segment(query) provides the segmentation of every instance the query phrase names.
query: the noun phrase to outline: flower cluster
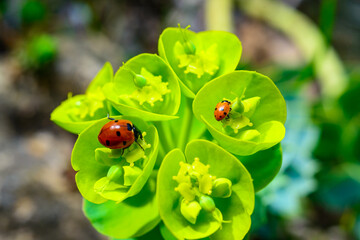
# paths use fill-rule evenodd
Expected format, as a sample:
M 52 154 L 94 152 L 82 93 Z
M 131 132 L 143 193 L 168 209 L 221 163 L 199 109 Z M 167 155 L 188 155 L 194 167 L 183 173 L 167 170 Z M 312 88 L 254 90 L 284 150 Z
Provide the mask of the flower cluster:
M 84 213 L 98 231 L 114 239 L 134 238 L 149 234 L 161 234 L 158 239 L 199 239 L 209 237 L 213 239 L 242 239 L 249 230 L 254 206 L 254 193 L 265 187 L 275 176 L 279 170 L 282 158 L 280 142 L 285 135 L 286 106 L 282 95 L 270 79 L 256 72 L 235 70 L 242 52 L 241 43 L 235 35 L 226 32 L 208 31 L 197 33 L 180 28 L 166 28 L 159 38 L 159 54 L 140 54 L 125 62 L 114 75 L 111 64 L 106 63 L 91 83 L 84 95 L 70 96 L 50 115 L 53 121 L 66 130 L 79 135 L 73 150 L 71 162 L 76 173 L 76 184 L 84 199 Z M 135 136 L 133 144 L 126 148 L 112 149 L 102 145 L 97 138 L 103 126 L 109 122 L 109 115 L 117 121 L 131 121 L 141 134 L 141 138 Z M 221 119 L 214 118 L 214 108 L 224 100 L 228 106 Z M 123 134 L 134 134 L 134 130 L 123 128 L 124 132 L 115 132 L 122 143 Z
M 182 197 L 180 209 L 181 213 L 190 223 L 195 224 L 201 208 L 208 212 L 219 211 L 216 207 L 212 197 L 220 197 L 225 198 L 231 196 L 231 181 L 225 178 L 217 178 L 211 175 L 208 170 L 210 165 L 206 166 L 200 162 L 199 158 L 195 158 L 192 165 L 180 162 L 180 168 L 177 176 L 173 176 L 173 179 L 177 181 L 178 185 L 174 190 L 179 192 Z M 221 216 L 221 211 L 216 214 Z

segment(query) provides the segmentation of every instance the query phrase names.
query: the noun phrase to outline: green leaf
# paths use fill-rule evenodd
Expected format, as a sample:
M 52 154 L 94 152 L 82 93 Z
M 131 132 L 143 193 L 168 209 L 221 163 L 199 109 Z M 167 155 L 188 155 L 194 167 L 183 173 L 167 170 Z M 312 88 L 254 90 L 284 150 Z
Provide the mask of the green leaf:
M 148 184 L 145 185 L 141 192 L 140 192 L 135 196 L 127 199 L 121 203 L 117 203 L 113 201 L 109 201 L 101 204 L 97 204 L 84 200 L 83 205 L 83 210 L 86 216 L 97 231 L 113 238 L 121 239 L 135 237 L 145 234 L 154 228 L 160 221 L 155 191 L 155 178 L 150 178 Z
M 86 91 L 86 94 L 78 95 L 72 97 L 70 93 L 68 99 L 62 102 L 51 114 L 50 119 L 58 125 L 68 131 L 73 133 L 78 134 L 98 120 L 104 117 L 109 113 L 113 112 L 110 106 L 109 107 L 104 95 L 103 94 L 101 89 L 104 84 L 112 81 L 113 77 L 113 71 L 110 63 L 105 63 L 104 67 L 101 69 L 91 83 Z
M 183 92 L 187 97 L 193 98 L 196 93 L 205 83 L 214 78 L 223 74 L 228 73 L 234 70 L 239 62 L 242 50 L 241 42 L 235 35 L 227 32 L 217 31 L 207 31 L 195 33 L 187 29 L 173 28 L 166 28 L 160 36 L 158 47 L 159 55 L 168 62 L 181 81 L 180 85 Z M 190 44 L 195 49 L 194 53 L 186 54 L 192 51 L 188 49 Z M 187 65 L 183 63 L 187 61 Z
M 103 160 L 99 161 L 96 160 L 95 155 L 100 156 L 104 155 L 98 151 L 105 148 L 99 143 L 97 137 L 103 125 L 109 121 L 107 118 L 101 119 L 82 132 L 79 136 L 75 144 L 72 154 L 72 166 L 77 173 L 75 179 L 79 190 L 83 197 L 89 201 L 95 203 L 102 203 L 108 200 L 108 199 L 120 202 L 129 197 L 136 195 L 143 187 L 150 175 L 154 166 L 156 160 L 158 147 L 158 137 L 156 128 L 153 126 L 149 126 L 144 122 L 137 118 L 125 116 L 115 116 L 116 119 L 125 119 L 129 120 L 135 124 L 139 130 L 146 133 L 145 139 L 147 143 L 151 144 L 150 148 L 145 150 L 146 157 L 148 158 L 141 163 L 142 171 L 135 180 L 132 178 L 133 184 L 124 190 L 123 185 L 119 184 L 116 182 L 110 182 L 109 189 L 100 194 L 98 193 L 101 184 L 105 185 L 107 180 L 106 178 L 111 167 L 111 161 L 105 162 Z M 124 164 L 122 158 L 120 158 L 116 164 Z M 102 180 L 98 182 L 101 178 Z
M 163 223 L 160 223 L 160 230 L 162 237 L 166 240 L 177 240 L 179 239 L 174 236 L 172 234 L 166 227 Z M 202 238 L 199 240 L 210 240 L 210 238 L 206 237 L 208 238 Z M 183 240 L 182 238 L 181 240 Z
M 254 208 L 254 191 L 250 175 L 245 168 L 234 156 L 215 144 L 204 140 L 193 140 L 187 146 L 185 150 L 186 159 L 180 149 L 175 149 L 166 155 L 159 170 L 157 185 L 160 215 L 166 226 L 172 233 L 175 236 L 180 239 L 186 238 L 193 239 L 203 238 L 211 235 L 210 239 L 242 239 L 250 227 L 250 216 Z M 232 195 L 228 198 L 214 198 L 216 208 L 220 211 L 216 214 L 205 211 L 201 210 L 195 224 L 192 224 L 186 220 L 180 212 L 181 195 L 173 189 L 179 184 L 172 178 L 177 175 L 180 168 L 179 162 L 192 163 L 195 158 L 199 158 L 202 164 L 210 164 L 209 173 L 218 178 L 228 178 L 232 183 Z M 219 218 L 222 214 L 225 223 L 219 222 Z
M 254 188 L 256 192 L 260 191 L 262 189 L 270 183 L 275 177 L 279 171 L 281 167 L 282 163 L 282 149 L 280 143 L 270 148 L 259 152 L 252 155 L 246 156 L 236 156 L 242 163 L 250 173 L 250 174 L 253 179 Z
M 99 101 L 95 100 L 92 101 L 88 99 L 86 95 L 77 95 L 69 98 L 63 102 L 51 113 L 50 119 L 54 122 L 59 126 L 68 131 L 72 133 L 78 134 L 101 118 L 107 115 L 108 111 L 104 108 L 99 108 L 93 113 L 91 117 L 90 116 L 84 120 L 76 116 L 87 110 L 81 107 L 82 103 L 87 102 L 93 103 L 98 105 L 103 104 L 103 101 Z
M 177 77 L 167 63 L 166 63 L 158 56 L 154 54 L 141 54 L 126 62 L 117 72 L 113 82 L 105 85 L 103 90 L 107 98 L 118 111 L 129 116 L 139 116 L 146 121 L 160 121 L 178 118 L 175 115 L 179 109 L 181 96 L 179 84 Z M 143 86 L 143 82 L 139 85 L 139 80 L 145 78 L 147 85 Z
M 247 71 L 236 71 L 217 78 L 208 83 L 199 91 L 194 100 L 193 105 L 193 110 L 196 117 L 205 123 L 208 129 L 212 135 L 219 143 L 223 147 L 227 150 L 238 155 L 250 155 L 262 150 L 270 148 L 281 141 L 285 134 L 284 124 L 286 119 L 286 107 L 284 99 L 279 91 L 272 81 L 265 76 L 255 72 Z M 232 101 L 237 98 L 240 99 L 245 98 L 245 100 L 260 96 L 260 100 L 257 102 L 256 109 L 251 111 L 251 115 L 247 116 L 252 124 L 238 130 L 238 133 L 224 129 L 222 122 L 217 121 L 214 117 L 214 109 L 217 104 L 224 99 Z M 232 110 L 230 118 L 240 115 Z M 244 117 L 248 113 L 244 113 Z
M 170 231 L 163 223 L 160 223 L 160 232 L 162 236 L 165 240 L 178 240 Z

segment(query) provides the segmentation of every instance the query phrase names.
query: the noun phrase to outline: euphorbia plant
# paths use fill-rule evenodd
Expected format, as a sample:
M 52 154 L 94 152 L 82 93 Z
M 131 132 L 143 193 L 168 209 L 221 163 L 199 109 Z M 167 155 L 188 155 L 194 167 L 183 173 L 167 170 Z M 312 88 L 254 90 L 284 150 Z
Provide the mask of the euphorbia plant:
M 286 109 L 283 97 L 270 79 L 256 72 L 244 71 L 235 71 L 242 51 L 241 44 L 237 37 L 230 33 L 214 31 L 196 33 L 180 28 L 166 28 L 159 38 L 159 56 L 154 54 L 141 54 L 124 63 L 113 77 L 112 67 L 107 63 L 90 85 L 85 95 L 71 97 L 53 111 L 52 120 L 60 126 L 79 135 L 72 154 L 72 165 L 76 173 L 76 183 L 84 199 L 84 213 L 97 230 L 113 239 L 136 238 L 144 235 L 161 233 L 157 239 L 243 239 L 250 227 L 250 219 L 254 206 L 254 193 L 265 187 L 276 175 L 281 165 L 282 156 L 280 142 L 284 136 L 285 130 Z M 126 149 L 114 149 L 101 145 L 97 139 L 101 128 L 109 121 L 108 114 L 117 121 L 130 120 L 143 135 L 143 139 L 138 139 Z M 232 107 L 219 122 L 214 117 L 214 108 L 220 101 L 225 101 Z M 158 226 L 161 231 L 151 231 Z M 130 132 L 133 128 L 123 129 Z M 121 139 L 119 131 L 116 135 Z

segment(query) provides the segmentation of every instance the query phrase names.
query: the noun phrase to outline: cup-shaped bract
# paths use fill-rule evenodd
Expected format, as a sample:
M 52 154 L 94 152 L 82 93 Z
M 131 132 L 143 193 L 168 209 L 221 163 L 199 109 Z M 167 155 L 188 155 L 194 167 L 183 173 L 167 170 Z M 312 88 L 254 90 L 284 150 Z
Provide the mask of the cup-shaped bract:
M 124 239 L 131 238 L 143 235 L 150 231 L 158 224 L 160 220 L 155 191 L 156 185 L 155 177 L 150 177 L 147 183 L 140 192 L 136 195 L 127 199 L 120 203 L 113 201 L 109 201 L 99 204 L 92 203 L 84 199 L 83 207 L 84 213 L 96 230 L 103 234 L 116 239 Z
M 178 118 L 174 116 L 179 110 L 181 96 L 179 82 L 176 76 L 168 64 L 158 56 L 154 54 L 140 54 L 126 62 L 116 73 L 113 82 L 105 85 L 103 90 L 107 98 L 111 103 L 113 107 L 123 114 L 130 116 L 139 116 L 146 121 L 160 121 Z
M 92 81 L 87 89 L 85 94 L 77 95 L 72 97 L 70 93 L 68 99 L 62 102 L 51 114 L 51 120 L 55 122 L 59 126 L 70 132 L 78 134 L 99 119 L 105 117 L 108 113 L 112 113 L 105 96 L 102 91 L 102 87 L 107 83 L 113 81 L 113 70 L 111 64 L 107 62 Z
M 267 77 L 258 73 L 250 71 L 234 71 L 234 72 L 221 76 L 213 80 L 200 89 L 193 102 L 193 109 L 195 116 L 205 124 L 212 135 L 222 147 L 235 154 L 243 156 L 253 154 L 258 151 L 267 149 L 279 143 L 285 136 L 286 105 L 283 97 L 278 89 L 272 81 Z M 225 99 L 238 102 L 237 109 L 231 110 L 228 117 L 221 121 L 217 121 L 214 116 L 214 110 L 217 104 Z M 228 126 L 230 123 L 236 125 L 233 129 Z M 236 112 L 236 110 L 244 112 L 242 113 Z
M 122 149 L 114 149 L 105 148 L 98 140 L 98 136 L 102 127 L 110 120 L 106 118 L 99 120 L 82 132 L 79 136 L 74 146 L 71 161 L 73 169 L 77 172 L 75 178 L 78 189 L 84 198 L 89 201 L 95 203 L 102 203 L 111 200 L 120 202 L 139 193 L 149 177 L 156 161 L 159 140 L 156 128 L 147 124 L 140 119 L 128 116 L 114 116 L 115 119 L 123 119 L 130 120 L 144 135 L 144 139 L 147 144 L 143 150 L 134 142 L 129 148 L 122 151 Z
M 254 208 L 254 190 L 251 177 L 245 167 L 231 154 L 214 143 L 204 140 L 193 140 L 186 146 L 185 155 L 178 149 L 174 149 L 166 155 L 160 168 L 158 174 L 157 191 L 160 215 L 167 228 L 171 231 L 173 235 L 180 239 L 198 239 L 210 236 L 211 239 L 242 239 L 248 231 L 250 227 L 250 217 Z M 192 179 L 201 175 L 201 179 L 208 176 L 209 173 L 211 179 L 228 179 L 231 183 L 231 195 L 226 197 L 215 197 L 211 195 L 211 190 L 208 191 L 209 195 L 201 193 L 192 200 L 187 201 L 189 203 L 196 201 L 200 202 L 201 209 L 197 216 L 190 219 L 185 218 L 180 209 L 182 204 L 187 200 L 179 189 L 179 182 L 187 181 L 187 175 L 183 175 L 183 172 L 189 169 L 189 163 L 195 172 L 191 172 L 189 178 Z M 216 205 L 214 210 L 213 202 Z
M 280 143 L 270 148 L 265 150 L 259 151 L 254 154 L 246 156 L 236 156 L 242 163 L 250 173 L 253 181 L 254 188 L 256 193 L 265 187 L 273 180 L 280 170 L 282 163 L 282 149 Z
M 158 44 L 159 55 L 169 63 L 171 67 L 180 79 L 180 85 L 184 94 L 192 99 L 199 89 L 207 82 L 212 79 L 235 70 L 241 56 L 242 48 L 241 43 L 237 37 L 231 33 L 220 31 L 206 31 L 195 33 L 187 29 L 175 28 L 166 28 L 160 36 Z

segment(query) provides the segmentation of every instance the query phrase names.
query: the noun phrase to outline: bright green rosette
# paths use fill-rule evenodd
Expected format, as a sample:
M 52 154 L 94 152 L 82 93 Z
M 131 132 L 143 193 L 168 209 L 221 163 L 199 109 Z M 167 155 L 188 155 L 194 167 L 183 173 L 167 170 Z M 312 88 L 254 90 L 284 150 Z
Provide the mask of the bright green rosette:
M 154 54 L 141 54 L 126 62 L 115 74 L 114 81 L 105 85 L 103 90 L 107 98 L 115 108 L 121 113 L 130 116 L 139 116 L 146 121 L 160 121 L 174 119 L 180 105 L 180 99 L 181 97 L 180 88 L 177 77 L 166 62 L 158 56 Z
M 69 93 L 68 99 L 61 103 L 51 114 L 51 120 L 59 126 L 72 133 L 78 134 L 97 120 L 103 118 L 109 113 L 113 115 L 113 112 L 111 107 L 106 100 L 106 98 L 102 91 L 102 87 L 107 83 L 113 81 L 113 70 L 111 64 L 107 62 L 92 81 L 84 94 L 73 96 Z
M 242 50 L 241 42 L 234 34 L 220 31 L 207 31 L 195 33 L 187 29 L 184 29 L 180 28 L 166 28 L 160 36 L 158 44 L 159 55 L 168 62 L 171 67 L 180 79 L 180 85 L 183 92 L 188 97 L 193 98 L 200 88 L 208 81 L 219 76 L 234 70 L 239 62 Z
M 282 163 L 282 150 L 280 142 L 285 136 L 286 107 L 284 99 L 272 80 L 261 74 L 251 71 L 236 71 L 242 51 L 241 41 L 233 34 L 219 31 L 207 31 L 196 33 L 180 28 L 165 28 L 159 39 L 158 48 L 159 54 L 140 54 L 123 63 L 114 75 L 111 65 L 107 62 L 88 87 L 84 95 L 71 96 L 52 112 L 51 120 L 68 131 L 79 134 L 71 156 L 72 167 L 77 172 L 75 178 L 78 189 L 84 198 L 83 211 L 96 230 L 114 240 L 127 239 L 163 239 L 242 240 L 249 231 L 255 202 L 255 194 L 269 184 L 279 171 Z M 98 136 L 102 127 L 112 119 L 131 121 L 143 135 L 126 149 L 110 149 L 99 143 Z M 121 141 L 124 135 L 121 130 L 117 135 Z M 219 105 L 226 107 L 225 112 Z
M 268 149 L 281 141 L 285 135 L 286 106 L 284 98 L 273 82 L 267 77 L 256 72 L 248 71 L 236 71 L 221 76 L 204 85 L 195 97 L 193 104 L 193 110 L 196 118 L 205 123 L 212 136 L 217 140 L 220 145 L 230 152 L 241 156 L 250 155 L 262 150 Z M 231 110 L 228 116 L 221 121 L 217 121 L 214 116 L 215 106 L 223 100 L 227 100 L 231 102 Z
M 166 155 L 158 172 L 157 192 L 159 205 L 160 215 L 166 227 L 173 235 L 179 239 L 200 239 L 210 236 L 210 239 L 221 240 L 225 239 L 234 240 L 242 239 L 248 231 L 250 227 L 250 217 L 254 208 L 254 190 L 250 175 L 244 166 L 232 155 L 214 143 L 204 140 L 193 140 L 186 146 L 185 155 L 178 149 L 174 149 Z
M 156 191 L 156 176 L 150 176 L 149 180 L 138 194 L 125 200 L 120 203 L 113 201 L 109 201 L 99 204 L 92 203 L 84 199 L 83 208 L 84 213 L 96 230 L 103 234 L 116 239 L 125 239 L 144 235 L 155 227 L 160 221 L 159 213 L 155 191 Z
M 73 169 L 77 172 L 75 178 L 78 189 L 84 198 L 89 201 L 96 204 L 105 202 L 109 200 L 120 202 L 139 193 L 151 174 L 156 160 L 159 140 L 156 128 L 148 124 L 137 118 L 126 116 L 115 116 L 114 119 L 125 119 L 129 120 L 143 133 L 144 141 L 138 140 L 141 147 L 134 143 L 128 148 L 123 151 L 122 149 L 109 149 L 100 144 L 97 138 L 102 126 L 110 120 L 106 118 L 98 121 L 83 131 L 79 136 L 75 144 L 72 154 L 71 161 Z

